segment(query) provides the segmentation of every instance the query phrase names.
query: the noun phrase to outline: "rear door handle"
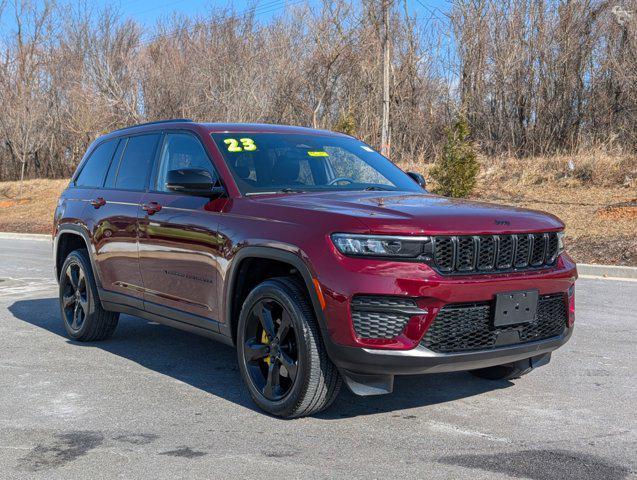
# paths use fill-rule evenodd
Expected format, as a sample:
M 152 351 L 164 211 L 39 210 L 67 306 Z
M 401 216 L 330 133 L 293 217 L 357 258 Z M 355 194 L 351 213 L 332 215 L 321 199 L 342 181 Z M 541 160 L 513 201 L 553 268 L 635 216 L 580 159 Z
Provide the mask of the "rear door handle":
M 106 202 L 104 198 L 103 197 L 99 197 L 90 201 L 91 205 L 96 209 L 98 209 L 106 204 Z
M 159 203 L 155 202 L 149 202 L 148 204 L 144 204 L 142 207 L 145 212 L 147 212 L 148 215 L 152 215 L 158 212 L 162 209 L 162 207 Z

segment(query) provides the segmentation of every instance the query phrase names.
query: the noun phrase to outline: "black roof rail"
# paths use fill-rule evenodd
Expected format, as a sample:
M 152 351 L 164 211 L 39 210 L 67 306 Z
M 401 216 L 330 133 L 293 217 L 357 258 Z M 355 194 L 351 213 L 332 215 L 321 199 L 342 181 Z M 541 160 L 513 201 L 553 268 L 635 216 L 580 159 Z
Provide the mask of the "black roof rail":
M 175 119 L 168 119 L 162 120 L 143 123 L 120 128 L 113 131 L 114 132 L 125 130 L 137 127 L 144 126 L 162 124 L 166 123 L 193 122 L 193 119 L 181 118 L 177 118 Z

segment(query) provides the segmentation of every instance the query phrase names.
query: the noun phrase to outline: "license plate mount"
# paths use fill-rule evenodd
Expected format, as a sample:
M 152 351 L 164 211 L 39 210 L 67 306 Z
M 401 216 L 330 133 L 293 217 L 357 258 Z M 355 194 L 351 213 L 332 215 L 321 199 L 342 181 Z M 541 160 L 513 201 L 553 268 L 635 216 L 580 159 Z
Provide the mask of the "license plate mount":
M 496 294 L 494 321 L 494 326 L 498 327 L 530 323 L 534 320 L 536 315 L 539 295 L 538 290 L 524 290 L 526 291 L 505 292 Z

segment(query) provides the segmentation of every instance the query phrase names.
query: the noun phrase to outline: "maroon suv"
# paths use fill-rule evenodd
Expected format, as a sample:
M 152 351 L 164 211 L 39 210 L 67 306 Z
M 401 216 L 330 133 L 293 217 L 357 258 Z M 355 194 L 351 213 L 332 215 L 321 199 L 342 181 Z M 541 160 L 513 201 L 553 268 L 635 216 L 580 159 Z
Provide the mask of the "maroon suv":
M 327 407 L 336 398 L 342 379 L 356 395 L 391 393 L 395 375 L 466 370 L 489 379 L 514 379 L 549 361 L 551 352 L 566 342 L 573 330 L 575 265 L 563 251 L 563 223 L 551 214 L 446 198 L 427 193 L 421 175 L 404 172 L 363 142 L 346 135 L 303 128 L 269 125 L 196 123 L 186 120 L 169 120 L 122 129 L 99 138 L 89 148 L 67 189 L 62 194 L 55 213 L 55 262 L 63 321 L 69 336 L 80 341 L 103 340 L 114 332 L 121 312 L 197 333 L 237 346 L 240 371 L 254 401 L 267 412 L 284 417 L 308 416 Z

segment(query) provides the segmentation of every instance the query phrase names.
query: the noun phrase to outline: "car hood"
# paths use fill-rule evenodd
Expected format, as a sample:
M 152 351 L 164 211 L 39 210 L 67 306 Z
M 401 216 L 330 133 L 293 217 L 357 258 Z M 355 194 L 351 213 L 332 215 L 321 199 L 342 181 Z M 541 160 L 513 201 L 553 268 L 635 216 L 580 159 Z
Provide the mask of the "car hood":
M 447 198 L 427 193 L 341 191 L 339 192 L 317 192 L 271 196 L 259 198 L 259 203 L 265 203 L 275 207 L 293 208 L 311 212 L 355 217 L 368 227 L 370 233 L 381 234 L 386 233 L 412 235 L 423 234 L 463 234 L 510 233 L 557 230 L 564 227 L 563 223 L 555 216 L 542 212 L 481 202 Z

